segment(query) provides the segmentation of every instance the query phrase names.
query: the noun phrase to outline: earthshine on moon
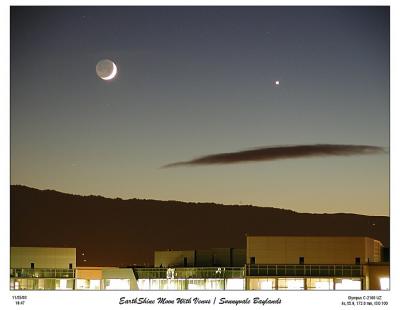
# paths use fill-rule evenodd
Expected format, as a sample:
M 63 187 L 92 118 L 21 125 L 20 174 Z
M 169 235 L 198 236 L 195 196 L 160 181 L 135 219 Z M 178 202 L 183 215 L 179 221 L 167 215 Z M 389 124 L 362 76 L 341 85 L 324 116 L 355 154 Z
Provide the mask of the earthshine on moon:
M 99 77 L 103 80 L 109 80 L 113 79 L 116 75 L 118 70 L 117 71 L 117 67 L 114 62 L 108 59 L 103 59 L 98 62 L 96 66 L 96 72 Z

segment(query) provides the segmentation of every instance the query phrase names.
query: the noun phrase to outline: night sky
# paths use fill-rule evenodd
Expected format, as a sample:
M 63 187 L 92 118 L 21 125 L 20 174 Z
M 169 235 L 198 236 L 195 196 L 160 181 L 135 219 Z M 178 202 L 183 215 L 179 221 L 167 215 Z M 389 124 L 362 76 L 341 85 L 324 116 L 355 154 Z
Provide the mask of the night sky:
M 11 183 L 84 195 L 92 194 L 113 197 L 210 202 L 280 207 L 300 212 L 327 213 L 339 212 L 381 215 L 389 215 L 389 153 L 365 155 L 299 158 L 221 165 L 182 166 L 163 169 L 169 163 L 184 162 L 209 154 L 225 153 L 274 146 L 328 144 L 376 146 L 389 149 L 389 7 L 25 7 L 11 7 Z M 96 74 L 96 64 L 103 58 L 114 60 L 119 70 L 116 79 L 104 82 Z

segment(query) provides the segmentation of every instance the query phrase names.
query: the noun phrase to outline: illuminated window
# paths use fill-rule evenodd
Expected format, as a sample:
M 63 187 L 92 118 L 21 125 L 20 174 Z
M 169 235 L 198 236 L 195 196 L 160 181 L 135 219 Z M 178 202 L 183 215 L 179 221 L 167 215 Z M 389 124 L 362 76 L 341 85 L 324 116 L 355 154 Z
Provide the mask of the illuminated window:
M 243 290 L 244 288 L 244 279 L 226 279 L 226 283 L 225 288 L 227 290 Z
M 336 279 L 335 282 L 335 289 L 338 290 L 361 290 L 361 280 L 359 279 Z
M 89 285 L 90 290 L 100 290 L 100 280 L 90 280 L 90 287 Z
M 275 285 L 275 280 L 260 280 L 260 289 L 263 290 L 273 290 Z
M 279 279 L 278 280 L 278 289 L 281 290 L 304 290 L 304 279 L 302 278 L 281 278 Z
M 77 290 L 81 290 L 88 289 L 89 287 L 89 280 L 83 279 L 77 279 L 76 282 L 76 288 Z
M 57 283 L 55 284 L 59 284 L 56 286 L 56 290 L 57 289 L 65 290 L 67 287 L 67 280 L 65 279 L 61 279 L 56 281 Z
M 185 279 L 168 279 L 167 284 L 166 290 L 184 290 L 185 288 Z
M 189 279 L 188 282 L 188 290 L 204 290 L 205 288 L 205 280 L 203 279 Z
M 186 280 L 184 279 L 151 279 L 150 281 L 150 285 L 149 289 L 152 290 L 184 290 L 185 288 Z
M 389 282 L 390 282 L 388 277 L 383 277 L 381 278 L 380 279 L 380 289 L 383 290 L 387 290 L 391 289 L 388 287 L 390 286 Z
M 150 288 L 150 280 L 148 279 L 139 279 L 138 278 L 137 283 L 139 290 L 149 290 Z
M 31 288 L 30 286 L 30 282 L 32 282 L 27 279 L 18 279 L 20 280 L 16 280 L 15 285 L 16 289 L 22 290 L 31 289 L 33 289 L 33 287 Z
M 56 279 L 45 279 L 45 281 L 44 286 L 46 290 L 53 290 L 55 289 L 55 285 Z M 71 284 L 73 281 L 74 280 L 71 280 Z
M 150 285 L 149 289 L 152 290 L 166 290 L 168 288 L 167 279 L 151 279 L 150 281 Z
M 167 284 L 167 289 L 170 290 L 177 290 L 178 288 L 178 281 L 173 279 L 168 279 Z
M 100 290 L 100 280 L 93 280 L 81 279 L 77 279 L 76 282 L 76 289 L 79 290 Z
M 206 283 L 205 288 L 207 290 L 223 290 L 224 288 L 224 279 L 206 279 Z
M 333 290 L 333 279 L 331 278 L 308 278 L 307 281 L 307 289 L 310 290 Z
M 249 279 L 249 289 L 252 290 L 274 290 L 275 288 L 275 279 L 256 279 L 252 278 L 254 279 Z
M 41 290 L 45 289 L 44 284 L 44 279 L 38 279 L 37 285 L 37 289 L 40 290 Z
M 129 290 L 130 288 L 130 280 L 128 279 L 108 279 L 105 281 L 106 283 L 105 289 L 108 290 Z
M 74 280 L 72 279 L 56 279 L 55 282 L 55 289 L 58 290 L 69 290 L 73 289 L 73 284 Z
M 303 290 L 304 288 L 304 280 L 302 279 L 288 279 L 287 282 L 287 288 L 290 290 Z

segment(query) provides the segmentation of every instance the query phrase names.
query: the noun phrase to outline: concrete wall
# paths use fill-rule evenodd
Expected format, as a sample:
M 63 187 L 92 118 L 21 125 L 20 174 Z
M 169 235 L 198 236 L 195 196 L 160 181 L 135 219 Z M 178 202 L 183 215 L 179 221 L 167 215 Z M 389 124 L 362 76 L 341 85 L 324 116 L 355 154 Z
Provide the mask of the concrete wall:
M 170 250 L 172 251 L 155 251 L 154 256 L 154 267 L 160 267 L 162 264 L 162 267 L 183 267 L 184 265 L 184 259 L 186 256 L 187 260 L 187 267 L 193 267 L 195 263 L 195 252 L 194 250 L 184 251 L 174 251 Z
M 231 249 L 229 248 L 214 248 L 213 250 L 212 248 L 213 254 L 213 260 L 214 266 L 222 266 L 227 267 L 231 266 Z
M 154 267 L 161 267 L 161 263 L 163 267 L 183 267 L 184 257 L 187 257 L 187 267 L 211 267 L 215 266 L 224 267 L 240 267 L 244 266 L 246 258 L 246 253 L 245 249 L 225 248 L 212 248 L 214 249 L 185 251 L 155 251 L 155 260 Z
M 246 249 L 242 249 L 234 248 L 232 250 L 232 266 L 235 267 L 242 267 L 245 265 L 246 261 Z
M 304 264 L 355 264 L 355 258 L 360 256 L 360 263 L 375 262 L 379 262 L 382 244 L 378 241 L 365 237 L 318 237 L 274 236 L 247 236 L 247 247 L 246 262 L 250 265 L 251 257 L 255 257 L 255 264 L 299 264 L 299 258 L 304 256 Z
M 72 268 L 76 268 L 76 248 L 61 248 L 39 247 L 11 247 L 11 253 L 10 257 L 11 261 L 10 268 L 31 268 L 31 263 L 34 263 L 34 268 L 69 268 L 69 264 L 72 264 Z
M 210 249 L 206 250 L 197 250 L 195 251 L 196 259 L 196 266 L 199 267 L 212 267 L 213 265 L 213 251 Z
M 246 257 L 246 253 L 245 249 L 229 248 L 215 248 L 207 250 L 196 250 L 196 266 L 199 267 L 220 266 L 221 267 L 242 267 L 245 265 Z

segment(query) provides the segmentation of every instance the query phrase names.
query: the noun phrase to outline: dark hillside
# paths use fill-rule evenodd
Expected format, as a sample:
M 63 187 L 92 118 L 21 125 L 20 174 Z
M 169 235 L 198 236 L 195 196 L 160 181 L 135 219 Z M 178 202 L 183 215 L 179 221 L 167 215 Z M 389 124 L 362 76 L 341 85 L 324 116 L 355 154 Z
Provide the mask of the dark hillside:
M 110 199 L 98 196 L 80 196 L 48 190 L 39 190 L 14 184 L 11 188 L 11 246 L 62 246 L 77 247 L 78 253 L 85 252 L 86 264 L 81 255 L 77 255 L 78 265 L 100 266 L 144 264 L 151 265 L 153 261 L 153 253 L 155 249 L 201 249 L 213 247 L 245 247 L 245 234 L 294 235 L 320 235 L 369 236 L 382 241 L 385 245 L 389 247 L 389 218 L 381 216 L 367 216 L 352 214 L 312 214 L 298 213 L 288 210 L 274 208 L 247 206 L 230 206 L 207 203 L 187 203 L 172 201 Z

